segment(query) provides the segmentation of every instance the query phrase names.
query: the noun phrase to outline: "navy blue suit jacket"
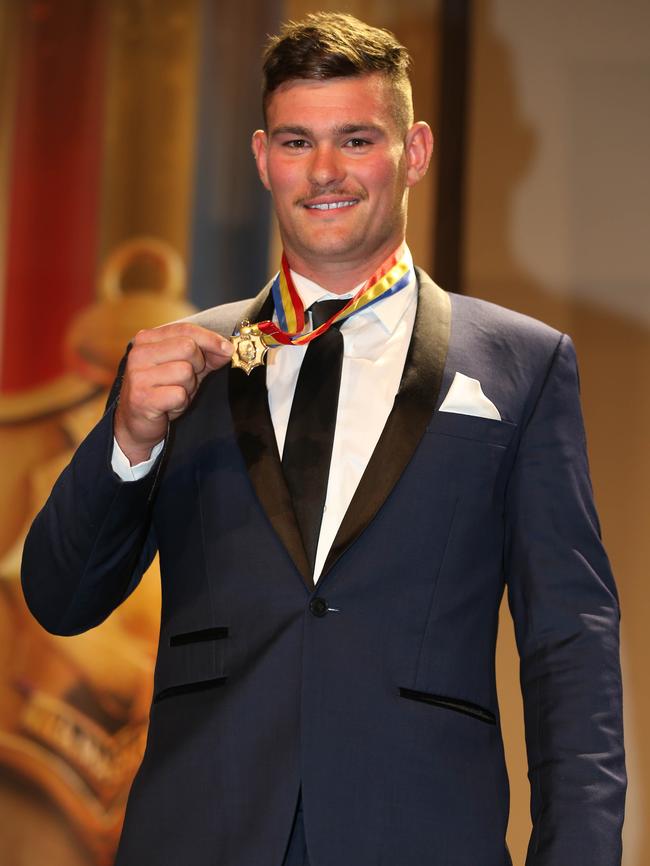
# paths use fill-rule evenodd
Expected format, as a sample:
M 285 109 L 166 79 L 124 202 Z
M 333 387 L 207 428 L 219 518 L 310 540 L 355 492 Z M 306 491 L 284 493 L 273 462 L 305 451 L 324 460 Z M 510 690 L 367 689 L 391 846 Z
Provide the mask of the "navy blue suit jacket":
M 219 370 L 205 380 L 190 410 L 173 425 L 157 469 L 140 482 L 121 483 L 111 471 L 112 410 L 91 433 L 57 483 L 24 546 L 23 584 L 29 607 L 47 630 L 68 635 L 97 625 L 133 590 L 157 548 L 161 554 L 162 620 L 146 755 L 132 787 L 118 859 L 118 866 L 276 866 L 282 862 L 300 789 L 311 866 L 506 866 L 510 861 L 505 844 L 508 796 L 495 681 L 495 645 L 500 602 L 506 586 L 520 654 L 534 827 L 526 866 L 617 866 L 625 782 L 621 727 L 617 597 L 592 501 L 573 347 L 567 337 L 531 319 L 470 298 L 446 295 L 421 272 L 416 323 L 399 392 L 383 433 L 331 549 L 321 578 L 314 588 L 281 468 L 267 402 L 264 371 Z M 456 371 L 478 379 L 501 413 L 502 421 L 437 411 Z M 267 291 L 255 300 L 207 311 L 194 320 L 227 333 L 245 312 L 252 321 L 268 315 Z

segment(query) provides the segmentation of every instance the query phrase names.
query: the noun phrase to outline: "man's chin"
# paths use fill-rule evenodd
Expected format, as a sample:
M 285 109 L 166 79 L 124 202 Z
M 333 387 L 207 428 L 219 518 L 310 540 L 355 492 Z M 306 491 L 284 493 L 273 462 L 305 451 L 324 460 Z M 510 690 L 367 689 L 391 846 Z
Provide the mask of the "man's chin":
M 324 263 L 348 260 L 351 256 L 358 257 L 363 238 L 352 237 L 348 234 L 343 237 L 320 237 L 316 239 L 309 239 L 301 245 L 303 256 L 312 260 Z

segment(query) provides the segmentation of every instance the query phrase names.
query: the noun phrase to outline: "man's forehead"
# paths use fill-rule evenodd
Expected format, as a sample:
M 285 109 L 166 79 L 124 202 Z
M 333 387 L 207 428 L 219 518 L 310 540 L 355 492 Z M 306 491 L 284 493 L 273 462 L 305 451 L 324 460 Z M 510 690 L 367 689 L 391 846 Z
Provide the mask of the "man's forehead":
M 284 82 L 270 95 L 267 105 L 267 118 L 272 132 L 279 126 L 311 126 L 315 123 L 331 126 L 355 128 L 383 127 L 391 120 L 391 100 L 387 92 L 392 84 L 381 74 L 368 74 L 360 76 L 338 77 L 324 80 L 294 79 Z

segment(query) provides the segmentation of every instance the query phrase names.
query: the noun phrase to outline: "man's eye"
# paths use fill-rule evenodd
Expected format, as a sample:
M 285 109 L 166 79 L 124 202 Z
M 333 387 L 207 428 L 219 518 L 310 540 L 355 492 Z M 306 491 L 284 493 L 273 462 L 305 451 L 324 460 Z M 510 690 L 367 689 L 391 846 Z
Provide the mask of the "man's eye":
M 367 140 L 359 138 L 352 138 L 346 142 L 346 146 L 352 148 L 358 148 L 365 147 L 371 144 L 371 142 Z
M 307 140 L 301 139 L 293 139 L 285 142 L 283 146 L 294 149 L 300 149 L 305 148 L 308 144 Z

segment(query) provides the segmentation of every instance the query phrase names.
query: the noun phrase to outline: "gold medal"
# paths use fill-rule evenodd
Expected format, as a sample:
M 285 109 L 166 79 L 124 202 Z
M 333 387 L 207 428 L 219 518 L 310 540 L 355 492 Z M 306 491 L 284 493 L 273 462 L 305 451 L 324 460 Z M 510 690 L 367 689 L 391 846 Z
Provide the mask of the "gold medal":
M 268 349 L 261 332 L 256 324 L 252 324 L 246 319 L 240 323 L 239 333 L 231 337 L 234 350 L 231 359 L 231 367 L 242 369 L 248 376 L 254 368 L 264 365 Z

